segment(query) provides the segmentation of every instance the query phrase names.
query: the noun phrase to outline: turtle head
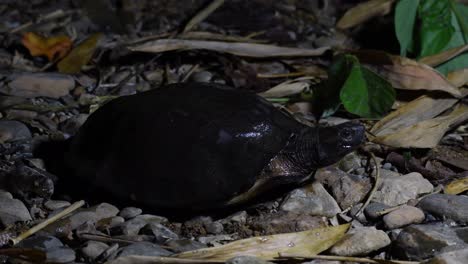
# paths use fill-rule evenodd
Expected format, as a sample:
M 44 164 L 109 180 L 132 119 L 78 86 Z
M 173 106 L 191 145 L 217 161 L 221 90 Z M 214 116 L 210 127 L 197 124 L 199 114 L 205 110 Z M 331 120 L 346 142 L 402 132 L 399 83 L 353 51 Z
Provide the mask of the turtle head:
M 365 128 L 360 122 L 351 121 L 334 126 L 326 127 L 318 127 L 316 130 L 316 154 L 315 158 L 317 163 L 320 167 L 330 165 L 340 160 L 342 157 L 358 148 L 365 140 Z

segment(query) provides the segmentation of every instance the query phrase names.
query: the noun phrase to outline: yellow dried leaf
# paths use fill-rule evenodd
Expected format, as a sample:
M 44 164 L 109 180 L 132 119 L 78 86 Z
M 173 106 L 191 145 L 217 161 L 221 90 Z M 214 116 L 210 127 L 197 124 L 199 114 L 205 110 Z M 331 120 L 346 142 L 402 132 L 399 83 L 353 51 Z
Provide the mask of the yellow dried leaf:
M 444 193 L 449 194 L 455 194 L 453 195 L 459 194 L 463 192 L 468 191 L 468 177 L 460 179 L 458 179 L 451 182 L 444 187 Z
M 434 67 L 447 61 L 451 59 L 468 50 L 468 45 L 463 45 L 465 46 L 461 46 L 450 49 L 433 55 L 424 57 L 418 60 L 421 64 L 422 63 L 426 64 L 432 67 Z
M 343 16 L 337 23 L 336 27 L 340 29 L 345 29 L 353 27 L 362 23 L 374 17 L 378 16 L 382 16 L 388 14 L 392 9 L 392 5 L 396 0 L 371 0 L 366 2 L 359 4 L 352 8 L 347 11 Z
M 457 87 L 460 87 L 465 85 L 468 84 L 468 69 L 462 69 L 452 72 L 448 73 L 447 78 L 450 83 Z
M 101 33 L 97 33 L 92 35 L 81 43 L 70 52 L 64 59 L 59 62 L 57 66 L 59 70 L 59 72 L 72 74 L 77 73 L 81 71 L 82 66 L 86 65 L 91 59 L 97 46 L 98 42 L 102 35 Z
M 62 58 L 70 51 L 72 44 L 71 39 L 67 36 L 59 36 L 51 37 L 47 38 L 32 32 L 28 32 L 23 35 L 22 44 L 27 48 L 32 56 L 46 56 L 50 61 L 57 60 Z
M 190 251 L 179 253 L 173 257 L 217 261 L 225 261 L 233 257 L 244 255 L 249 255 L 268 260 L 272 260 L 278 257 L 278 253 L 301 254 L 317 254 L 327 249 L 332 246 L 342 238 L 350 226 L 348 223 L 340 226 L 319 228 L 301 232 L 250 238 L 236 241 L 228 244 L 216 247 Z

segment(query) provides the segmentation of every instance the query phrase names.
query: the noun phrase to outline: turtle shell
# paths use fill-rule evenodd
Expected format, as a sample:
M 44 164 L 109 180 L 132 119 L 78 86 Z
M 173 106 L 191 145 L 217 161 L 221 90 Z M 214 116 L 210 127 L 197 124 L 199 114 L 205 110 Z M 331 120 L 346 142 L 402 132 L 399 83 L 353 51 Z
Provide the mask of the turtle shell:
M 91 115 L 72 140 L 65 157 L 67 165 L 74 170 L 74 176 L 86 182 L 91 188 L 98 188 L 123 199 L 131 199 L 154 208 L 206 208 L 220 206 L 233 197 L 246 191 L 252 187 L 265 166 L 283 149 L 292 135 L 300 132 L 305 126 L 281 111 L 259 96 L 222 85 L 193 83 L 189 84 L 174 84 L 134 95 L 117 98 L 106 104 Z

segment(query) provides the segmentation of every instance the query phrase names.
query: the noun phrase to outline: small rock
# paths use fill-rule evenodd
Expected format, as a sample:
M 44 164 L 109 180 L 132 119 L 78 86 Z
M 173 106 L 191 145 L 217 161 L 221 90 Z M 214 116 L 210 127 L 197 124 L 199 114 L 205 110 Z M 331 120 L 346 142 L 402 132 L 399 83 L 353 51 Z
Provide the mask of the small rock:
M 70 202 L 66 201 L 54 200 L 48 200 L 44 205 L 47 209 L 53 211 L 62 208 L 67 207 L 71 205 Z
M 74 250 L 71 249 L 66 247 L 58 247 L 52 249 L 48 251 L 46 251 L 46 262 L 49 263 L 68 263 L 74 261 L 76 257 Z
M 148 242 L 137 242 L 122 248 L 119 251 L 119 257 L 127 256 L 131 255 L 150 256 L 167 256 L 171 254 L 172 253 L 162 248 L 156 244 Z
M 93 260 L 105 251 L 110 246 L 105 243 L 97 241 L 87 241 L 84 246 L 81 249 L 82 254 L 88 258 Z
M 171 240 L 167 241 L 165 245 L 166 245 L 172 249 L 175 253 L 179 253 L 181 252 L 195 250 L 208 247 L 206 245 L 202 243 L 195 240 L 187 239 L 173 239 L 175 240 Z
M 240 211 L 231 215 L 224 219 L 231 222 L 235 222 L 241 224 L 242 224 L 246 223 L 248 214 L 247 213 L 246 211 Z
M 198 237 L 198 241 L 204 244 L 209 245 L 216 246 L 220 245 L 220 242 L 231 241 L 234 239 L 229 235 L 216 235 L 216 236 Z
M 11 142 L 20 140 L 29 139 L 31 138 L 31 133 L 26 125 L 18 121 L 10 120 L 0 120 L 0 143 Z
M 4 93 L 8 95 L 24 97 L 39 97 L 41 96 L 55 98 L 57 99 L 68 94 L 75 86 L 75 81 L 71 76 L 62 74 L 52 73 L 27 73 L 14 76 L 12 81 L 6 86 L 0 89 L 0 92 Z
M 426 197 L 420 201 L 418 205 L 421 209 L 434 215 L 443 218 L 448 218 L 461 223 L 468 223 L 468 196 L 464 195 L 437 194 L 436 194 L 433 194 Z
M 105 203 L 101 203 L 101 204 L 82 210 L 70 216 L 69 218 L 71 222 L 71 229 L 75 229 L 79 226 L 88 221 L 95 223 L 102 219 L 111 217 L 116 216 L 119 211 L 115 206 Z
M 387 228 L 392 229 L 399 228 L 408 225 L 413 224 L 417 224 L 423 222 L 425 218 L 424 212 L 420 209 L 416 207 L 410 206 L 405 205 L 387 214 L 382 218 Z
M 123 217 L 125 219 L 129 219 L 141 214 L 142 213 L 142 209 L 134 207 L 127 207 L 125 208 L 124 208 L 120 211 L 119 216 Z
M 68 134 L 71 135 L 75 135 L 78 130 L 84 123 L 87 119 L 89 115 L 80 113 L 71 117 L 62 123 L 60 124 L 60 128 L 63 132 Z
M 365 198 L 372 187 L 369 177 L 359 176 L 360 175 L 349 174 L 343 171 L 336 168 L 326 168 L 317 171 L 316 177 L 317 181 L 321 182 L 327 189 L 331 190 L 331 193 L 338 203 L 340 207 L 344 209 L 349 208 L 361 202 Z
M 348 232 L 343 239 L 342 239 L 331 248 L 330 252 L 337 255 L 344 256 L 354 256 L 365 255 L 369 253 L 387 246 L 392 242 L 386 233 L 373 227 L 362 227 L 360 228 L 356 228 Z
M 0 223 L 5 227 L 13 224 L 19 221 L 28 221 L 32 220 L 31 216 L 28 210 L 25 205 L 21 201 L 17 199 L 13 199 L 2 197 L 0 197 Z
M 178 239 L 178 235 L 173 232 L 173 231 L 166 227 L 161 224 L 155 223 L 148 223 L 141 231 L 142 234 L 147 234 L 154 235 L 156 242 L 160 243 L 164 243 L 169 240 L 174 239 Z
M 197 72 L 191 75 L 190 79 L 195 82 L 210 82 L 211 78 L 212 80 L 213 74 L 211 72 L 205 71 L 199 71 L 201 72 Z
M 378 219 L 383 216 L 380 213 L 386 209 L 390 208 L 391 207 L 382 203 L 372 202 L 365 208 L 365 210 L 364 211 L 366 215 L 367 216 L 371 219 Z
M 321 216 L 332 217 L 341 212 L 341 210 L 337 203 L 333 198 L 318 181 L 313 184 L 294 190 L 288 195 L 280 206 L 281 210 L 290 212 L 295 211 L 299 211 L 313 215 L 317 215 Z
M 115 217 L 106 218 L 99 220 L 96 224 L 96 228 L 99 230 L 107 230 L 115 227 L 125 222 L 125 220 L 123 217 L 119 216 L 113 216 Z
M 389 170 L 391 170 L 393 166 L 391 163 L 386 162 L 386 164 L 385 162 L 382 166 L 382 169 Z
M 269 262 L 262 259 L 251 256 L 237 256 L 227 260 L 225 263 L 228 264 L 274 264 L 271 262 Z
M 106 218 L 115 216 L 119 213 L 119 209 L 116 207 L 110 204 L 106 203 L 101 203 L 101 204 L 91 207 L 87 210 L 92 211 L 93 211 L 96 213 L 98 220 Z
M 278 211 L 278 212 L 261 216 L 252 220 L 250 225 L 253 230 L 261 233 L 262 234 L 270 235 L 274 234 L 295 232 L 308 230 L 327 226 L 327 222 L 326 218 L 318 216 L 313 216 L 308 214 L 304 214 L 300 212 L 292 212 Z
M 112 234 L 119 235 L 138 235 L 140 231 L 143 227 L 147 225 L 147 221 L 143 219 L 138 218 L 134 218 L 112 228 Z
M 348 172 L 353 171 L 361 167 L 361 158 L 354 152 L 348 154 L 340 160 L 338 164 L 338 168 L 345 172 Z
M 219 234 L 223 232 L 224 231 L 224 227 L 223 227 L 222 223 L 215 221 L 217 222 L 212 222 L 206 225 L 205 226 L 206 231 L 211 234 Z
M 440 254 L 436 256 L 429 261 L 424 263 L 427 264 L 464 264 L 467 262 L 468 258 L 468 247 L 466 247 L 466 248 L 445 253 Z
M 382 184 L 379 189 L 375 194 L 373 200 L 377 202 L 383 203 L 390 206 L 395 206 L 407 203 L 411 199 L 415 199 L 420 195 L 426 193 L 430 193 L 433 189 L 433 185 L 420 174 L 421 173 L 413 172 L 402 176 L 394 177 L 382 177 Z
M 156 215 L 146 214 L 142 214 L 135 217 L 136 218 L 144 220 L 148 223 L 159 223 L 161 224 L 168 223 L 168 219 L 165 217 Z
M 462 239 L 459 235 L 463 236 L 463 233 L 468 234 L 467 228 L 456 228 L 444 223 L 439 223 L 435 224 L 413 225 L 404 228 L 398 236 L 392 247 L 394 256 L 398 258 L 402 258 L 412 260 L 422 260 L 430 258 L 440 253 L 457 250 L 468 246 L 464 240 L 468 241 L 468 236 Z

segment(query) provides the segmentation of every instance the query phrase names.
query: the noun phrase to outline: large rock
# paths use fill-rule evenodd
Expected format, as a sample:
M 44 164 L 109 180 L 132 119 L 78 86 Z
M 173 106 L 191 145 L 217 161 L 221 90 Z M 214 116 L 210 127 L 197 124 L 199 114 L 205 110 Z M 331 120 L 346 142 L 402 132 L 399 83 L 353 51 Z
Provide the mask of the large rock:
M 414 224 L 418 224 L 424 221 L 425 217 L 424 212 L 420 209 L 416 207 L 410 206 L 405 205 L 387 214 L 382 218 L 387 228 L 392 229 L 399 228 L 407 225 Z
M 4 227 L 9 226 L 19 221 L 28 221 L 32 220 L 31 216 L 29 212 L 24 203 L 19 200 L 15 199 L 11 199 L 6 197 L 0 197 L 0 222 Z
M 280 207 L 281 210 L 290 212 L 299 211 L 313 215 L 332 217 L 341 212 L 341 210 L 337 203 L 334 199 L 325 189 L 320 183 L 317 182 L 310 185 L 294 190 L 287 196 L 283 202 Z
M 430 258 L 441 253 L 460 249 L 467 246 L 466 242 L 468 242 L 468 228 L 456 228 L 452 227 L 448 224 L 440 223 L 435 224 L 413 225 L 407 227 L 402 230 L 394 243 L 393 252 L 394 256 L 398 258 L 414 260 L 422 260 Z
M 16 141 L 20 140 L 29 139 L 31 138 L 31 133 L 27 126 L 24 124 L 18 121 L 8 120 L 0 120 L 0 144 L 2 143 Z
M 462 195 L 438 194 L 433 194 L 426 197 L 420 201 L 418 205 L 421 209 L 425 211 L 441 218 L 448 218 L 461 223 L 468 223 L 468 196 Z
M 427 180 L 419 173 L 414 172 L 401 176 L 396 176 L 382 177 L 382 183 L 379 189 L 374 196 L 373 201 L 382 203 L 391 206 L 395 206 L 407 203 L 409 200 L 417 198 L 420 194 L 430 193 L 433 189 L 433 185 Z
M 387 246 L 392 242 L 386 233 L 373 227 L 359 227 L 361 228 L 356 228 L 348 232 L 343 239 L 342 239 L 331 248 L 330 251 L 333 254 L 343 256 L 356 256 L 365 255 L 382 248 Z
M 449 252 L 440 254 L 436 256 L 432 259 L 429 261 L 425 263 L 427 264 L 466 264 L 468 261 L 468 247 L 466 247 L 466 248 Z

